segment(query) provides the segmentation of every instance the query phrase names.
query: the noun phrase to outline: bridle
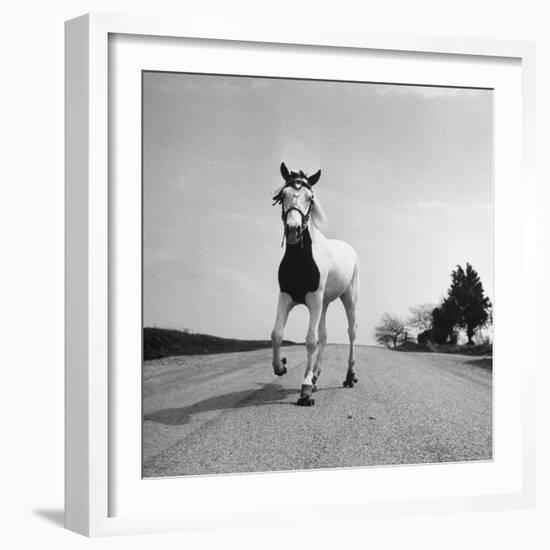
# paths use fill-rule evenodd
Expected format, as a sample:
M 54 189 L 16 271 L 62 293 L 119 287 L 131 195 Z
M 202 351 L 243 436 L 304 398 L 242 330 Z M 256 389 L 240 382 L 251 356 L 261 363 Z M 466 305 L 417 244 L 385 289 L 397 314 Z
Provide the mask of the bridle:
M 302 244 L 302 239 L 304 231 L 307 227 L 309 222 L 311 209 L 314 202 L 314 198 L 313 191 L 309 204 L 307 213 L 305 213 L 296 206 L 291 206 L 285 212 L 283 201 L 283 191 L 286 187 L 290 186 L 297 190 L 304 186 L 308 188 L 311 192 L 311 187 L 305 178 L 296 177 L 296 178 L 289 179 L 283 187 L 275 197 L 273 197 L 273 206 L 279 203 L 281 204 L 281 217 L 284 225 L 282 242 L 281 243 L 281 248 L 284 244 L 284 241 L 286 237 L 286 223 L 289 213 L 294 210 L 298 212 L 301 216 L 300 235 L 300 244 Z

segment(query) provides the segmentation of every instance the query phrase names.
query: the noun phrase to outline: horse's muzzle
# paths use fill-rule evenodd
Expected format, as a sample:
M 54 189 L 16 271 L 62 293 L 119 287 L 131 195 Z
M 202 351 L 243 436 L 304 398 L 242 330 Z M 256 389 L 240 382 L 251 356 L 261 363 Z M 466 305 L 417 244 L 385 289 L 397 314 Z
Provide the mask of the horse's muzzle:
M 300 240 L 302 231 L 300 226 L 296 225 L 285 225 L 285 236 L 288 243 L 292 245 L 297 244 Z

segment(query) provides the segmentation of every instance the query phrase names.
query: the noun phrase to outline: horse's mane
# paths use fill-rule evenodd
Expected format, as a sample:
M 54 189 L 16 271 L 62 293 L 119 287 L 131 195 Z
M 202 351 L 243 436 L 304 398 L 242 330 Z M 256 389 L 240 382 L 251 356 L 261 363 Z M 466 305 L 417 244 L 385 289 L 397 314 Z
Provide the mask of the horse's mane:
M 312 222 L 315 226 L 317 228 L 321 230 L 326 230 L 328 224 L 328 220 L 326 215 L 316 195 L 315 194 L 315 199 L 312 205 L 311 210 L 311 218 Z

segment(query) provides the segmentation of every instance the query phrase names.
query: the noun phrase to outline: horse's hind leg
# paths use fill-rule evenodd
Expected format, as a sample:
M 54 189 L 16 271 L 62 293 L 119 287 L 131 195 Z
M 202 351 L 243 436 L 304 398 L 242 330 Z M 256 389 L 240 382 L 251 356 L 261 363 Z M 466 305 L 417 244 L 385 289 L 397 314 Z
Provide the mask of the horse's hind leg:
M 356 317 L 358 297 L 358 272 L 357 268 L 351 285 L 341 297 L 345 309 L 348 322 L 348 331 L 350 347 L 349 349 L 348 368 L 346 378 L 343 384 L 346 387 L 353 387 L 358 380 L 356 376 L 354 368 L 355 362 L 355 345 L 357 326 Z
M 272 366 L 276 375 L 281 376 L 287 372 L 286 363 L 286 359 L 280 357 L 280 349 L 282 344 L 284 329 L 290 312 L 294 304 L 292 299 L 288 294 L 281 292 L 279 295 L 276 318 L 273 330 L 271 335 L 273 356 Z
M 323 355 L 327 340 L 326 321 L 326 316 L 328 305 L 328 303 L 323 303 L 320 321 L 319 320 L 318 339 L 318 348 L 317 355 L 313 369 L 312 386 L 312 390 L 315 392 L 317 389 L 316 384 L 321 372 L 321 367 Z

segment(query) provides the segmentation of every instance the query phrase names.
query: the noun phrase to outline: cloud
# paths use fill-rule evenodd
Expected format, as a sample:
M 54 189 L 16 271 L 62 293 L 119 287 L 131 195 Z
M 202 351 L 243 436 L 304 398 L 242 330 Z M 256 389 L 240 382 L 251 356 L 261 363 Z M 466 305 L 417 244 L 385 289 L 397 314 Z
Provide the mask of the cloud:
M 265 293 L 266 288 L 260 281 L 252 276 L 250 272 L 226 265 L 218 265 L 212 268 L 212 281 L 218 286 L 219 290 L 230 292 L 247 292 L 245 293 L 255 292 L 259 294 Z
M 436 211 L 441 210 L 451 210 L 455 211 L 460 210 L 473 210 L 471 209 L 487 211 L 488 210 L 492 210 L 494 205 L 492 201 L 470 202 L 466 203 L 452 202 L 447 202 L 435 199 L 430 199 L 428 200 L 420 200 L 412 205 L 415 209 Z
M 270 79 L 262 78 L 255 78 L 250 81 L 250 88 L 253 90 L 260 90 L 268 88 L 272 86 L 274 82 Z
M 494 206 L 493 202 L 489 201 L 485 202 L 474 203 L 473 208 L 474 208 L 478 210 L 493 210 Z
M 420 200 L 416 202 L 415 207 L 416 208 L 424 210 L 429 210 L 446 209 L 452 206 L 451 205 L 442 201 L 433 199 L 431 200 Z M 451 207 L 456 208 L 456 204 Z
M 461 97 L 459 98 L 475 97 L 479 97 L 479 94 L 488 92 L 491 90 L 440 86 L 396 84 L 381 84 L 379 85 L 374 85 L 373 91 L 375 95 L 382 96 L 394 96 L 398 95 L 402 96 L 417 97 L 428 99 Z
M 494 207 L 493 201 L 461 202 L 447 202 L 435 199 L 428 199 L 426 200 L 420 200 L 411 205 L 410 208 L 417 210 L 422 210 L 426 211 L 451 213 L 452 212 L 459 212 L 462 214 L 468 211 L 476 210 L 487 211 L 492 211 Z

